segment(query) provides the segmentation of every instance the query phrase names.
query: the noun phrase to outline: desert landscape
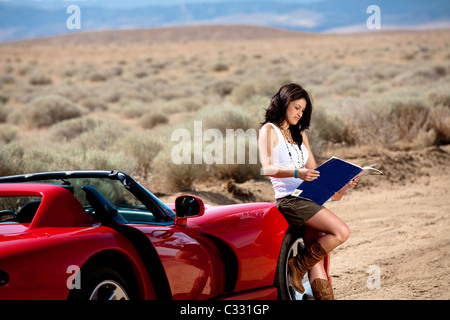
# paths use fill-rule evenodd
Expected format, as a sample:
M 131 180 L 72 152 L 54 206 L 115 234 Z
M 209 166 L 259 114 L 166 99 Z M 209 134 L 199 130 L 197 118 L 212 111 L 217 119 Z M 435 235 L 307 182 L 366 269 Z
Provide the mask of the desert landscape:
M 358 187 L 348 191 L 342 200 L 326 205 L 348 223 L 351 230 L 350 239 L 331 254 L 331 271 L 336 299 L 450 299 L 450 231 L 449 227 L 450 195 L 450 30 L 371 32 L 356 34 L 314 34 L 262 27 L 236 26 L 196 26 L 133 30 L 91 32 L 25 40 L 0 44 L 0 175 L 53 170 L 112 169 L 125 171 L 165 201 L 172 203 L 177 195 L 188 193 L 199 195 L 209 204 L 226 204 L 273 200 L 273 190 L 267 178 L 261 176 L 259 163 L 229 164 L 176 164 L 171 161 L 172 151 L 177 142 L 172 139 L 174 130 L 183 129 L 194 134 L 194 121 L 201 121 L 203 130 L 217 129 L 225 135 L 226 129 L 258 130 L 270 98 L 282 84 L 293 82 L 301 83 L 313 95 L 314 107 L 311 127 L 308 133 L 316 159 L 321 163 L 333 155 L 360 165 L 376 164 L 386 175 L 363 177 Z M 244 153 L 257 141 L 247 136 Z M 205 152 L 210 144 L 203 140 L 200 152 Z

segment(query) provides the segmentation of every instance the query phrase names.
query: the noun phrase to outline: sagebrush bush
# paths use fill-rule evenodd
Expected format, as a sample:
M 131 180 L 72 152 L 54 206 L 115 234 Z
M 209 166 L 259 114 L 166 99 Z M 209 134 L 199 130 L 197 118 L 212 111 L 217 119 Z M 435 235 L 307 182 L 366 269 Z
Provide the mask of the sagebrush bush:
M 100 111 L 106 111 L 108 108 L 108 106 L 101 100 L 96 97 L 89 97 L 91 98 L 84 99 L 81 103 L 82 106 L 86 108 L 91 112 Z
M 317 131 L 317 138 L 333 143 L 340 143 L 346 141 L 346 127 L 344 122 L 340 116 L 336 115 L 332 115 L 320 109 L 316 108 L 315 109 L 312 116 L 312 120 L 311 131 Z
M 48 76 L 42 73 L 38 72 L 37 72 L 30 76 L 29 80 L 29 84 L 34 85 L 49 85 L 53 83 L 52 79 Z
M 7 121 L 8 113 L 7 109 L 6 108 L 3 104 L 0 104 L 0 123 L 6 122 Z
M 161 150 L 163 146 L 154 135 L 137 133 L 138 132 L 129 132 L 124 134 L 118 138 L 115 148 L 116 152 L 123 152 L 127 155 L 133 158 L 136 165 L 135 173 L 145 179 L 146 179 L 150 172 L 155 158 Z
M 120 105 L 121 113 L 127 118 L 138 118 L 142 116 L 145 112 L 146 110 L 145 106 L 142 102 L 142 101 L 131 99 L 121 100 Z
M 420 132 L 427 132 L 431 115 L 431 110 L 422 98 L 412 95 L 405 96 L 399 95 L 382 95 L 372 100 L 360 99 L 345 99 L 340 102 L 342 113 L 340 117 L 343 120 L 345 128 L 343 134 L 344 142 L 350 145 L 365 145 L 369 144 L 382 145 L 388 148 L 394 147 L 396 142 L 403 143 L 414 141 Z
M 450 93 L 449 86 L 447 85 L 442 85 L 444 86 L 440 86 L 434 87 L 426 92 L 426 97 L 428 104 L 429 102 L 431 106 L 436 106 L 441 105 L 445 106 L 450 107 Z
M 113 150 L 118 144 L 118 139 L 122 136 L 126 134 L 130 131 L 130 128 L 119 122 L 111 121 L 101 121 L 91 130 L 81 133 L 76 139 L 75 143 L 77 143 L 81 150 L 95 149 L 100 150 Z
M 9 143 L 14 140 L 17 134 L 17 130 L 11 125 L 7 124 L 0 124 L 0 144 L 5 143 Z
M 221 72 L 228 71 L 229 69 L 228 65 L 225 62 L 221 61 L 215 61 L 217 62 L 213 62 L 210 67 L 210 70 L 214 72 Z
M 404 97 L 400 98 L 397 98 L 387 102 L 390 107 L 390 110 L 387 119 L 392 125 L 392 131 L 391 133 L 396 140 L 409 140 L 414 139 L 418 132 L 426 129 L 430 119 L 431 111 L 422 99 L 411 97 Z
M 44 96 L 33 99 L 23 110 L 23 118 L 27 126 L 31 128 L 40 128 L 50 126 L 60 121 L 61 121 L 82 116 L 82 112 L 80 108 L 65 97 L 54 95 L 47 96 Z
M 166 192 L 181 191 L 192 190 L 194 181 L 198 180 L 205 176 L 206 169 L 204 164 L 175 164 L 172 160 L 172 150 L 170 147 L 166 147 L 155 157 L 152 178 L 155 185 Z
M 169 121 L 168 117 L 164 114 L 159 112 L 153 113 L 155 112 L 150 112 L 145 114 L 139 119 L 139 121 L 140 125 L 144 128 L 149 129 L 153 128 L 158 125 L 167 123 Z
M 70 140 L 76 137 L 85 132 L 91 131 L 97 126 L 97 122 L 91 118 L 83 117 L 85 118 L 78 118 L 62 121 L 53 126 L 51 130 L 52 135 L 59 141 L 64 140 Z
M 258 144 L 256 135 L 251 135 L 247 136 L 243 135 L 239 135 L 231 136 L 229 135 L 225 137 L 223 144 L 223 158 L 221 162 L 210 165 L 208 171 L 212 172 L 215 177 L 219 177 L 224 180 L 232 179 L 237 182 L 244 182 L 253 179 L 261 179 L 261 166 L 258 155 Z
M 427 82 L 432 81 L 436 81 L 444 77 L 449 71 L 447 66 L 440 64 L 427 64 L 423 65 L 421 64 L 420 66 L 415 68 L 412 70 L 408 70 L 399 75 L 394 79 L 394 83 L 398 85 L 420 85 Z
M 0 176 L 3 176 L 17 174 L 25 172 L 28 172 L 24 166 L 24 157 L 25 151 L 23 147 L 18 144 L 13 142 L 9 144 L 4 145 L 0 144 Z
M 237 84 L 237 83 L 231 80 L 227 79 L 223 80 L 221 79 L 213 82 L 207 85 L 205 89 L 205 94 L 210 95 L 215 94 L 222 98 L 223 98 L 231 94 L 234 88 Z
M 155 106 L 158 111 L 168 114 L 183 112 L 191 112 L 199 110 L 205 102 L 205 98 L 199 95 L 195 95 L 195 96 L 179 98 L 174 99 L 166 101 L 167 100 L 157 100 L 152 102 L 152 106 Z M 151 107 L 152 111 L 155 108 Z
M 231 93 L 232 98 L 235 103 L 239 104 L 243 103 L 254 95 L 256 94 L 256 90 L 253 84 L 251 83 L 243 83 L 233 88 L 232 92 Z
M 434 142 L 439 145 L 442 144 L 450 144 L 450 107 L 441 105 L 432 108 L 430 121 L 429 124 L 429 129 L 434 131 L 436 135 L 435 141 Z
M 207 129 L 211 128 L 220 130 L 224 134 L 226 133 L 226 129 L 242 129 L 245 131 L 251 127 L 252 123 L 250 118 L 247 112 L 241 108 L 237 106 L 230 104 L 223 104 L 215 106 L 207 106 L 200 110 L 197 115 L 196 120 L 201 120 L 203 128 Z
M 5 74 L 0 74 L 0 87 L 5 84 L 14 84 L 16 83 L 16 79 L 13 75 Z

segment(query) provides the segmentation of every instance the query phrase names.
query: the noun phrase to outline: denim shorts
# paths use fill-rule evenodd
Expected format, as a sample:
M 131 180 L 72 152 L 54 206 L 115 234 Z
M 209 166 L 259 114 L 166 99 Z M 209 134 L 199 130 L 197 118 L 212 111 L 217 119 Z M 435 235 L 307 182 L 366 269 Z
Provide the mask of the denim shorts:
M 301 226 L 312 217 L 319 211 L 325 208 L 308 199 L 292 196 L 290 195 L 285 197 L 277 199 L 277 208 L 282 214 L 285 218 L 287 222 L 290 226 L 300 227 Z

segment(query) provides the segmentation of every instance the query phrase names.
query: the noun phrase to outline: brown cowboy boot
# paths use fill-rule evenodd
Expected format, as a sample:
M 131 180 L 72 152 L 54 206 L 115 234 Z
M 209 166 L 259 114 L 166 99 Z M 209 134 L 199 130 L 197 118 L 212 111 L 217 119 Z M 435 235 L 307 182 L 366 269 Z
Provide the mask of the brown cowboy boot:
M 298 254 L 294 257 L 289 258 L 288 263 L 290 274 L 290 280 L 292 284 L 296 291 L 303 293 L 305 290 L 302 284 L 302 280 L 304 276 L 315 264 L 323 259 L 327 254 L 327 253 L 320 243 L 314 242 L 310 246 L 305 248 L 302 252 Z
M 317 300 L 335 300 L 333 291 L 331 283 L 328 280 L 317 278 L 312 281 L 311 286 L 314 298 Z

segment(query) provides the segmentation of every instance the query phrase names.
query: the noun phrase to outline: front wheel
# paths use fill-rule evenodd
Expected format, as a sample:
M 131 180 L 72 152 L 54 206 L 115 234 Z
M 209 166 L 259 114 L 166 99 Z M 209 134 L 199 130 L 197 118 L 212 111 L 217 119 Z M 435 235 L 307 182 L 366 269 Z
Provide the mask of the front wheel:
M 302 281 L 305 291 L 303 294 L 295 290 L 290 281 L 290 276 L 288 264 L 288 259 L 298 254 L 305 247 L 302 236 L 301 229 L 296 230 L 289 228 L 286 233 L 282 243 L 278 260 L 275 279 L 275 284 L 278 290 L 278 299 L 283 300 L 312 300 L 313 298 L 312 291 L 309 283 L 308 274 L 305 275 Z

